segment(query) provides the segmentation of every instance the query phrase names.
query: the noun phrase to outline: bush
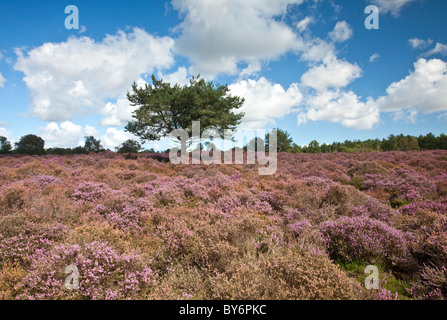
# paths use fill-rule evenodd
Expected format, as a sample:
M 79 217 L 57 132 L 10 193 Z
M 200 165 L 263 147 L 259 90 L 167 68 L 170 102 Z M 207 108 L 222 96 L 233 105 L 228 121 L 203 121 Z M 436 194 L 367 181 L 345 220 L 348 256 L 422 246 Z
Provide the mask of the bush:
M 150 290 L 157 276 L 147 265 L 140 255 L 132 254 L 120 254 L 106 243 L 94 242 L 80 246 L 76 245 L 60 245 L 48 251 L 37 251 L 32 257 L 31 272 L 18 284 L 21 292 L 16 298 L 23 299 L 77 299 L 108 300 L 133 298 Z M 65 280 L 67 276 L 65 272 L 66 266 L 77 266 L 79 273 L 79 290 L 69 290 L 65 288 Z
M 327 221 L 320 226 L 320 230 L 326 239 L 328 251 L 331 257 L 337 261 L 343 263 L 356 261 L 367 264 L 372 264 L 382 262 L 391 268 L 404 268 L 411 261 L 411 257 L 408 247 L 408 241 L 404 233 L 390 226 L 383 222 L 364 216 L 357 216 L 355 217 L 342 217 L 335 221 Z

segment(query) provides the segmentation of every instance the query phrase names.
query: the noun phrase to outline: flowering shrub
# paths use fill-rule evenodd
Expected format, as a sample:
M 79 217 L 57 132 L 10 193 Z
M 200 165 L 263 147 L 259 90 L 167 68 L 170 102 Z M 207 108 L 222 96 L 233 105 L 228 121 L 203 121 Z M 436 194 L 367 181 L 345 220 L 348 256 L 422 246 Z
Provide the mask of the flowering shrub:
M 408 242 L 404 233 L 380 221 L 364 216 L 358 216 L 356 217 L 342 217 L 336 221 L 329 221 L 322 224 L 320 228 L 321 232 L 325 236 L 330 254 L 335 260 L 346 262 L 358 261 L 368 264 L 373 264 L 379 262 L 384 262 L 391 266 L 400 266 L 406 262 L 409 256 L 408 247 Z
M 256 165 L 171 165 L 167 155 L 139 154 L 137 158 L 126 160 L 124 156 L 109 152 L 93 155 L 57 156 L 0 156 L 0 299 L 330 299 L 446 299 L 447 233 L 447 193 L 446 150 L 347 154 L 278 154 L 278 171 L 273 176 L 259 176 Z M 377 264 L 392 280 L 387 283 L 381 277 L 380 290 L 366 290 L 359 277 L 367 264 Z M 65 288 L 65 267 L 75 265 L 80 272 L 80 289 L 71 291 Z M 348 266 L 357 266 L 356 274 Z
M 20 299 L 57 299 L 61 298 L 84 299 L 118 299 L 131 298 L 150 288 L 157 276 L 151 269 L 147 267 L 140 256 L 120 254 L 106 243 L 92 242 L 83 246 L 75 245 L 64 245 L 58 246 L 51 250 L 37 250 L 32 259 L 31 271 L 19 284 L 24 292 L 17 297 Z M 69 290 L 64 287 L 66 277 L 65 268 L 72 265 L 76 266 L 79 272 L 79 290 Z

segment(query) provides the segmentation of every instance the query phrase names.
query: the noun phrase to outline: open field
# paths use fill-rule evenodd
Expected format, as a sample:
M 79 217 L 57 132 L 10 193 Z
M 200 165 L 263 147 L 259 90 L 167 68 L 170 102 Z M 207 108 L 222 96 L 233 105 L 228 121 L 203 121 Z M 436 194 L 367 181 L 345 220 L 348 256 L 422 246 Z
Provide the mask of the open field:
M 177 165 L 149 158 L 147 154 L 140 154 L 138 160 L 125 160 L 124 156 L 109 152 L 93 155 L 55 157 L 51 156 L 0 157 L 0 299 L 396 299 L 447 299 L 447 151 L 345 154 L 278 154 L 278 171 L 272 176 L 259 176 L 255 165 Z M 380 288 L 367 290 L 364 283 L 368 264 L 379 268 Z M 79 289 L 65 288 L 67 266 L 75 266 L 79 273 Z

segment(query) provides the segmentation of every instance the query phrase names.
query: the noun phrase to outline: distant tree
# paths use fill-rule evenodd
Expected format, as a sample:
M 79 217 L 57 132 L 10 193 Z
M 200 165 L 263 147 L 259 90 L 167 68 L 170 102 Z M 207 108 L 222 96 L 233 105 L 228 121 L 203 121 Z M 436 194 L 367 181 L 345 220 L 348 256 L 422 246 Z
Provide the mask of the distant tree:
M 391 134 L 387 139 L 383 139 L 382 142 L 381 146 L 383 151 L 394 151 L 398 150 L 398 138 L 395 136 Z
M 331 149 L 329 145 L 325 143 L 322 145 L 321 146 L 321 152 L 324 153 L 330 153 L 331 151 Z
M 276 130 L 277 138 L 277 152 L 291 152 L 292 150 L 293 139 L 290 137 L 290 133 L 286 131 L 277 128 L 272 130 Z M 266 149 L 268 152 L 269 148 L 270 140 L 270 136 L 268 133 L 265 138 Z
M 265 151 L 265 140 L 259 137 L 258 137 L 251 139 L 247 144 L 246 148 L 245 146 L 244 149 L 246 151 L 258 151 L 260 146 L 263 146 Z
M 422 150 L 432 150 L 436 149 L 437 145 L 436 140 L 437 140 L 433 133 L 428 133 L 426 136 L 420 135 L 418 138 L 419 145 Z
M 45 142 L 42 138 L 32 134 L 22 136 L 19 142 L 15 143 L 15 149 L 16 153 L 22 154 L 35 155 L 41 155 L 45 154 L 45 150 L 44 148 Z
M 79 146 L 74 148 L 73 147 L 72 152 L 74 154 L 88 154 L 87 150 L 82 146 Z
M 319 153 L 321 152 L 321 148 L 319 142 L 315 140 L 311 141 L 306 149 L 306 152 L 309 153 Z
M 6 137 L 2 136 L 0 136 L 0 154 L 6 154 L 10 152 L 12 148 L 12 146 L 10 142 L 8 141 Z
M 56 148 L 52 148 L 46 149 L 46 154 L 51 155 L 68 155 L 73 154 L 73 149 L 69 148 L 64 148 L 54 147 Z
M 84 147 L 86 153 L 94 152 L 97 153 L 103 151 L 104 151 L 104 149 L 101 144 L 101 141 L 96 139 L 92 136 L 87 136 L 83 138 L 85 138 L 85 142 Z
M 118 147 L 116 147 L 116 152 L 121 153 L 137 153 L 141 151 L 142 147 L 142 145 L 137 141 L 130 139 L 129 139 L 124 142 Z
M 189 86 L 170 85 L 152 75 L 152 85 L 147 84 L 141 89 L 135 82 L 132 87 L 133 92 L 126 95 L 132 106 L 139 107 L 133 113 L 133 120 L 126 125 L 125 130 L 137 136 L 143 141 L 150 141 L 159 140 L 163 137 L 169 136 L 174 129 L 184 129 L 192 138 L 192 121 L 200 121 L 200 134 L 209 129 L 219 133 L 223 138 L 225 130 L 234 131 L 245 114 L 232 112 L 242 107 L 244 99 L 230 95 L 228 86 L 216 85 L 212 82 L 207 82 L 199 76 L 191 78 Z
M 301 147 L 295 143 L 292 143 L 292 145 L 291 152 L 294 153 L 301 153 L 303 152 Z
M 440 134 L 440 135 L 437 139 L 437 145 L 439 149 L 447 150 L 447 136 L 444 134 Z

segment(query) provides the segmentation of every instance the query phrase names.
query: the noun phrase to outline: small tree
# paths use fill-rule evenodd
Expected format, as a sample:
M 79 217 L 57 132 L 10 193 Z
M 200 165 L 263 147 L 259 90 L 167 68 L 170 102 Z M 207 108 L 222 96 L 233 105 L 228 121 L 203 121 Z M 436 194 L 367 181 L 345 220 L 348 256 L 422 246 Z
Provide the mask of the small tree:
M 42 138 L 32 134 L 24 136 L 18 141 L 20 142 L 15 143 L 15 148 L 16 152 L 20 154 L 37 155 L 41 155 L 45 154 L 45 150 L 44 148 L 45 142 Z
M 1 146 L 0 150 L 0 154 L 6 154 L 10 152 L 12 148 L 12 147 L 11 143 L 7 140 L 7 138 L 3 136 L 0 136 L 0 146 Z
M 290 133 L 286 131 L 276 128 L 277 138 L 277 152 L 291 152 L 293 148 L 293 140 L 290 136 Z M 269 148 L 270 136 L 268 133 L 265 138 L 266 147 L 267 151 Z
M 244 100 L 238 97 L 229 95 L 229 86 L 216 85 L 212 82 L 207 82 L 199 76 L 191 78 L 189 86 L 174 85 L 158 80 L 152 75 L 152 85 L 146 84 L 144 88 L 139 88 L 135 82 L 132 87 L 133 92 L 126 95 L 132 106 L 138 106 L 137 110 L 133 112 L 133 120 L 126 125 L 125 130 L 139 137 L 141 142 L 159 140 L 163 137 L 169 136 L 171 132 L 177 129 L 184 129 L 192 138 L 192 121 L 200 121 L 200 135 L 207 129 L 213 130 L 224 137 L 224 130 L 234 131 L 245 114 L 232 112 L 242 107 Z
M 321 152 L 321 148 L 319 142 L 315 140 L 314 140 L 310 142 L 306 150 L 307 153 L 319 153 Z
M 92 136 L 87 136 L 85 137 L 85 141 L 84 148 L 86 153 L 94 152 L 97 153 L 103 151 L 104 151 L 104 149 L 101 144 L 101 141 L 96 139 Z
M 128 140 L 124 142 L 118 147 L 116 147 L 116 152 L 121 153 L 137 153 L 141 151 L 142 147 L 142 145 L 137 141 L 130 139 L 128 139 Z
M 265 149 L 265 140 L 259 137 L 258 137 L 251 139 L 247 144 L 246 148 L 245 146 L 244 149 L 246 151 L 259 151 L 260 146 L 264 146 L 264 151 Z

